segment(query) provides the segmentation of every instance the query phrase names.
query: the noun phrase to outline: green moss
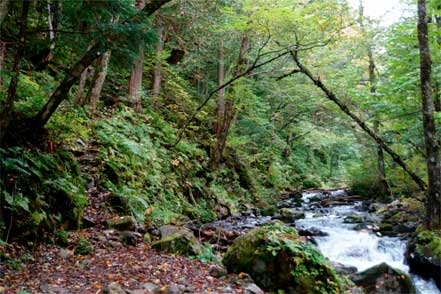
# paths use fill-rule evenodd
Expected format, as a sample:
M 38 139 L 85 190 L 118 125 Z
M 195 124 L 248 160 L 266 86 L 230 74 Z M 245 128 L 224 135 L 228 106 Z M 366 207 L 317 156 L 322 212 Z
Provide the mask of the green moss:
M 202 247 L 199 242 L 192 233 L 184 230 L 181 230 L 169 236 L 158 241 L 152 243 L 152 248 L 165 252 L 179 255 L 188 256 L 194 256 L 203 255 Z
M 417 236 L 416 243 L 416 252 L 427 257 L 432 257 L 441 260 L 441 235 L 439 232 L 427 231 L 428 230 L 420 232 Z
M 88 240 L 83 237 L 80 237 L 75 247 L 75 251 L 74 251 L 76 255 L 87 255 L 93 252 L 94 251 L 94 247 L 93 246 Z
M 295 229 L 277 223 L 252 230 L 243 236 L 239 237 L 228 250 L 224 258 L 223 262 L 230 272 L 247 272 L 263 289 L 282 289 L 299 293 L 341 293 L 342 285 L 343 284 L 324 256 L 311 244 L 302 242 Z

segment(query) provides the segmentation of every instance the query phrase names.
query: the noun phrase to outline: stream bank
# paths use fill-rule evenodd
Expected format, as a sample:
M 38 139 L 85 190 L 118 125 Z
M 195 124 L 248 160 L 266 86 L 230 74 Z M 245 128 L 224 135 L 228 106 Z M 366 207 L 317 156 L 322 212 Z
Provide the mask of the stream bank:
M 381 223 L 381 217 L 366 210 L 369 205 L 356 196 L 349 196 L 344 188 L 336 190 L 317 190 L 304 192 L 300 195 L 291 195 L 277 204 L 278 209 L 272 211 L 272 216 L 261 216 L 257 213 L 244 217 L 234 217 L 204 225 L 199 231 L 200 236 L 212 231 L 219 232 L 212 234 L 218 237 L 215 244 L 222 250 L 229 246 L 227 235 L 238 236 L 254 228 L 259 227 L 271 222 L 275 219 L 282 219 L 291 226 L 295 226 L 298 232 L 315 244 L 322 254 L 330 260 L 338 269 L 349 269 L 349 273 L 360 272 L 379 264 L 384 263 L 409 274 L 418 294 L 437 294 L 441 293 L 433 280 L 426 280 L 419 276 L 408 272 L 410 267 L 406 264 L 405 257 L 406 246 L 409 240 L 406 233 L 399 236 L 384 236 L 376 224 Z M 287 221 L 286 211 L 303 211 L 305 216 L 298 219 L 293 215 L 292 221 Z

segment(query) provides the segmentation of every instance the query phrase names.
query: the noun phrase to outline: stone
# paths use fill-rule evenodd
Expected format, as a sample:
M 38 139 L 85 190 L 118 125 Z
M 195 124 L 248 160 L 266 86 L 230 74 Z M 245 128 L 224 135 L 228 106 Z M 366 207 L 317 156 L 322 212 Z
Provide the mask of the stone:
M 150 234 L 147 232 L 146 232 L 143 237 L 144 242 L 146 243 L 150 243 L 152 242 L 152 238 Z
M 203 247 L 190 230 L 183 228 L 172 226 L 164 226 L 160 228 L 161 235 L 161 239 L 158 241 L 152 242 L 152 248 L 164 252 L 176 254 L 186 256 L 193 256 L 202 255 L 203 251 Z
M 146 291 L 143 293 L 149 294 L 153 294 L 160 291 L 160 287 L 155 284 L 151 283 L 144 283 L 143 285 L 142 283 L 142 288 Z
M 120 235 L 119 240 L 123 243 L 130 246 L 136 246 L 138 238 L 141 237 L 139 233 L 128 231 L 122 231 Z
M 134 217 L 130 216 L 120 216 L 122 217 L 118 217 L 107 220 L 106 223 L 109 228 L 114 229 L 121 231 L 133 231 L 137 228 L 137 223 Z
M 67 289 L 60 287 L 57 285 L 53 285 L 45 283 L 40 286 L 40 290 L 42 294 L 68 294 L 69 292 Z M 20 293 L 19 291 L 18 293 Z M 28 293 L 27 291 L 26 293 Z
M 61 248 L 58 253 L 58 257 L 59 256 L 64 259 L 67 259 L 74 255 L 74 252 L 72 250 L 68 250 L 63 248 Z
M 217 278 L 219 278 L 227 275 L 227 270 L 223 267 L 219 265 L 214 265 L 216 264 L 209 266 L 209 272 L 210 276 Z
M 311 237 L 316 236 L 329 236 L 329 234 L 325 232 L 321 231 L 318 229 L 314 227 L 313 227 L 309 229 L 298 229 L 298 234 L 301 236 Z
M 337 273 L 341 275 L 350 275 L 354 274 L 358 271 L 356 267 L 348 265 L 346 265 L 336 262 L 331 262 Z
M 248 273 L 257 285 L 265 290 L 276 290 L 280 289 L 290 293 L 341 293 L 340 284 L 340 280 L 325 257 L 312 245 L 304 242 L 298 235 L 295 229 L 282 224 L 273 224 L 257 228 L 252 230 L 235 240 L 224 256 L 223 262 L 229 273 Z
M 289 208 L 281 208 L 280 211 L 280 220 L 286 223 L 294 223 L 295 221 L 295 220 L 304 218 L 305 216 L 304 212 L 295 209 Z
M 441 290 L 441 235 L 431 231 L 420 231 L 418 235 L 409 242 L 405 255 L 408 264 L 411 271 L 426 278 L 433 278 L 435 281 L 439 289 Z
M 366 294 L 376 294 L 380 293 L 385 294 L 394 294 L 398 293 L 415 294 L 416 291 L 408 275 L 402 271 L 394 268 L 385 263 L 380 264 L 375 266 L 353 276 L 352 281 L 357 285 L 363 288 Z
M 360 223 L 364 222 L 364 217 L 362 215 L 356 214 L 351 214 L 353 215 L 346 216 L 344 219 L 344 223 L 350 223 L 354 224 L 356 223 Z
M 270 207 L 263 208 L 261 211 L 261 215 L 264 216 L 273 216 L 277 211 L 278 210 L 277 207 L 273 206 L 268 206 Z
M 125 290 L 116 282 L 112 282 L 103 289 L 103 293 L 108 294 L 126 294 Z
M 245 289 L 245 294 L 264 294 L 263 290 L 259 288 L 256 284 L 252 283 L 250 285 L 249 283 Z

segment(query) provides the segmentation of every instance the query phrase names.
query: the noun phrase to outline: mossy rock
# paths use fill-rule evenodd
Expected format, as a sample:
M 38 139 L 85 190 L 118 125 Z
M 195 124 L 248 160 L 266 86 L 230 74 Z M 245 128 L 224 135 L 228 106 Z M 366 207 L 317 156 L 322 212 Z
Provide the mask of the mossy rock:
M 261 215 L 264 216 L 272 216 L 278 211 L 277 207 L 273 206 L 268 206 L 270 207 L 263 208 L 261 211 Z
M 408 275 L 402 271 L 394 268 L 385 263 L 380 264 L 355 275 L 352 280 L 356 285 L 360 286 L 364 289 L 366 294 L 390 294 L 401 293 L 412 294 L 417 293 Z
M 409 242 L 406 254 L 407 261 L 412 272 L 413 272 L 427 278 L 433 278 L 440 289 L 441 289 L 441 232 L 436 232 L 424 230 L 419 232 L 417 236 Z
M 75 251 L 74 251 L 76 255 L 86 255 L 91 254 L 94 250 L 94 248 L 92 244 L 86 239 L 82 237 L 81 237 L 75 246 Z
M 301 219 L 305 217 L 305 213 L 302 211 L 290 208 L 281 208 L 280 211 L 280 220 L 286 223 L 294 223 L 296 220 Z
M 361 215 L 357 214 L 353 214 L 348 216 L 347 215 L 344 219 L 344 222 L 347 223 L 352 223 L 350 224 L 359 223 L 363 223 L 364 221 L 364 217 Z
M 121 231 L 133 231 L 136 229 L 137 223 L 135 218 L 131 216 L 120 216 L 122 217 L 118 217 L 107 220 L 106 223 L 109 228 L 115 229 Z
M 244 272 L 248 273 L 259 286 L 267 290 L 275 290 L 282 289 L 290 293 L 341 293 L 341 282 L 335 271 L 323 256 L 313 245 L 303 242 L 299 237 L 295 229 L 279 224 L 273 224 L 252 230 L 246 234 L 236 239 L 233 244 L 228 250 L 224 257 L 223 262 L 229 272 L 237 273 Z
M 186 256 L 197 256 L 202 254 L 203 250 L 202 246 L 190 230 L 183 228 L 176 227 L 172 226 L 165 226 L 160 228 L 161 234 L 161 239 L 152 243 L 152 248 L 163 252 Z

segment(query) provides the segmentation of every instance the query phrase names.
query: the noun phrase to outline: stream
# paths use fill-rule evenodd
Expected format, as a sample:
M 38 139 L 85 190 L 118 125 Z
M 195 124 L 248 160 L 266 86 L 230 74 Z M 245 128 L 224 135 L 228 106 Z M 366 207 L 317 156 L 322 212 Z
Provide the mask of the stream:
M 317 196 L 317 193 L 303 193 L 303 205 L 306 210 L 305 218 L 297 221 L 295 226 L 299 229 L 319 228 L 320 230 L 329 234 L 329 236 L 319 237 L 315 237 L 318 247 L 323 254 L 332 261 L 340 263 L 344 265 L 355 266 L 358 271 L 362 271 L 380 263 L 385 262 L 391 266 L 409 273 L 409 268 L 405 263 L 404 254 L 408 240 L 395 237 L 379 237 L 373 232 L 366 230 L 355 230 L 355 224 L 347 224 L 342 221 L 345 216 L 356 214 L 368 214 L 357 209 L 361 203 L 357 202 L 350 205 L 335 206 L 328 208 L 325 214 L 319 217 L 313 217 L 314 213 L 308 210 L 308 202 L 309 198 Z M 416 275 L 410 274 L 411 279 L 415 286 L 418 294 L 437 294 L 441 293 L 436 286 L 435 281 L 427 281 Z M 331 197 L 340 195 L 346 191 L 338 190 L 333 192 Z
M 295 224 L 297 229 L 317 229 L 328 234 L 327 236 L 313 237 L 320 251 L 332 262 L 348 266 L 356 267 L 359 272 L 384 262 L 409 274 L 409 267 L 405 263 L 404 253 L 407 245 L 407 239 L 395 237 L 378 236 L 369 229 L 356 230 L 356 224 L 344 223 L 344 216 L 359 214 L 372 219 L 376 217 L 361 210 L 361 202 L 354 202 L 349 204 L 317 209 L 310 200 L 314 198 L 321 198 L 343 196 L 347 194 L 345 190 L 305 192 L 302 195 L 302 208 L 305 213 L 305 218 L 297 220 Z M 227 229 L 244 231 L 262 225 L 271 221 L 271 217 L 251 216 L 246 218 L 236 218 L 216 222 L 211 225 Z M 418 294 L 437 294 L 441 293 L 436 286 L 435 282 L 426 280 L 411 273 L 410 276 Z M 295 208 L 295 201 L 291 198 L 280 202 L 277 206 Z

